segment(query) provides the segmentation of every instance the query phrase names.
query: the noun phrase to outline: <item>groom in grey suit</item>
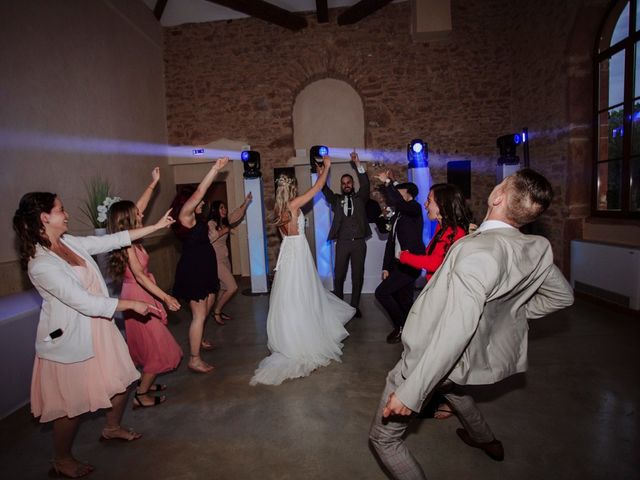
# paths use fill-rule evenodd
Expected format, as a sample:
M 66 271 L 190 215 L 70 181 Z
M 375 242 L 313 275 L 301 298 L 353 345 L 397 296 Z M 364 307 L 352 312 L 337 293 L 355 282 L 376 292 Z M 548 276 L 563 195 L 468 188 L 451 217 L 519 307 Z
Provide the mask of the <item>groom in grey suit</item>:
M 481 449 L 494 460 L 501 461 L 504 456 L 502 444 L 497 440 L 471 397 L 464 392 L 464 385 L 493 384 L 509 376 L 526 370 L 528 320 L 538 318 L 573 304 L 573 290 L 553 262 L 551 246 L 545 238 L 521 233 L 518 228 L 534 220 L 548 208 L 552 198 L 552 187 L 543 176 L 530 169 L 524 169 L 507 178 L 492 191 L 489 197 L 487 217 L 477 231 L 455 243 L 450 249 L 444 261 L 416 300 L 408 316 L 402 336 L 404 351 L 400 360 L 387 376 L 386 386 L 370 431 L 370 441 L 379 457 L 395 479 L 425 479 L 425 474 L 404 443 L 402 438 L 414 413 L 418 412 L 434 391 L 443 393 L 457 415 L 463 427 L 456 432 L 466 444 Z

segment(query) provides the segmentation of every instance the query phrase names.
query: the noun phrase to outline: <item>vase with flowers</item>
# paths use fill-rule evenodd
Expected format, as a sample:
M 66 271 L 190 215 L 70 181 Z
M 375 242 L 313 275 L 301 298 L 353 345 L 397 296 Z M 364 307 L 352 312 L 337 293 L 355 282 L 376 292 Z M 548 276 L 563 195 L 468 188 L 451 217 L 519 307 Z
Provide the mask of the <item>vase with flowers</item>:
M 80 209 L 89 220 L 91 224 L 95 229 L 96 235 L 104 235 L 106 232 L 107 213 L 112 204 L 121 200 L 121 198 L 116 196 L 110 196 L 109 191 L 111 187 L 108 181 L 100 177 L 96 177 L 89 182 L 85 186 L 87 197 Z

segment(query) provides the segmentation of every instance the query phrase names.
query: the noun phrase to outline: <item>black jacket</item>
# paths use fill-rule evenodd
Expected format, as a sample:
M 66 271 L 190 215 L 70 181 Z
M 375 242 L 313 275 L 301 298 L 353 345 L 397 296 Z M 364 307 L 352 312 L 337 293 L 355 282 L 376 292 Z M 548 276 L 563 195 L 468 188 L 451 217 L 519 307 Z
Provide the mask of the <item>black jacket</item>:
M 385 248 L 385 252 L 383 264 L 383 270 L 391 271 L 394 267 L 402 269 L 413 275 L 419 274 L 419 270 L 400 264 L 395 257 L 395 238 L 397 237 L 399 241 L 401 249 L 410 251 L 411 253 L 423 255 L 425 251 L 425 247 L 423 241 L 423 224 L 422 207 L 415 199 L 408 202 L 404 200 L 393 184 L 389 183 L 385 189 L 388 201 L 395 210 L 395 214 L 392 218 L 392 224 L 395 220 L 395 228 L 389 234 Z
M 370 194 L 370 184 L 369 179 L 366 173 L 357 173 L 360 185 L 360 189 L 352 195 L 352 201 L 354 205 L 353 215 L 357 221 L 361 222 L 362 228 L 364 233 L 363 238 L 369 237 L 372 233 L 367 218 L 365 206 Z M 338 240 L 340 227 L 345 216 L 342 203 L 346 196 L 343 194 L 335 194 L 325 183 L 322 192 L 332 209 L 334 217 L 328 236 L 328 240 Z

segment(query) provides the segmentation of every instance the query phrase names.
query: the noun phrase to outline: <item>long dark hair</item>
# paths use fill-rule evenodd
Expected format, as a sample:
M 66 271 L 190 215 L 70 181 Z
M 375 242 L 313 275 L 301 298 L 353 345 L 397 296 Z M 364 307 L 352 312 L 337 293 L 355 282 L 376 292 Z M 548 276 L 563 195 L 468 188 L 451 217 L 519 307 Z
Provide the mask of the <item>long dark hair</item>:
M 134 229 L 139 227 L 137 220 L 137 207 L 133 201 L 125 200 L 112 204 L 108 211 L 107 220 L 107 229 L 109 233 L 116 233 L 121 231 Z M 108 269 L 110 275 L 116 280 L 121 280 L 124 274 L 128 261 L 128 257 L 126 252 L 127 247 L 110 252 L 109 258 Z
M 430 245 L 427 254 L 431 254 L 439 241 L 441 241 L 447 227 L 451 227 L 451 232 L 448 237 L 449 241 L 445 252 L 452 243 L 458 228 L 462 228 L 467 235 L 471 221 L 471 214 L 467 206 L 463 195 L 460 189 L 456 185 L 444 183 L 439 184 L 434 184 L 430 189 L 433 193 L 433 197 L 441 215 L 441 228 L 436 235 Z
M 216 200 L 211 203 L 210 210 L 208 217 L 208 220 L 213 220 L 216 224 L 216 230 L 220 230 L 224 227 L 230 227 L 228 219 L 228 211 L 226 217 L 221 217 L 220 212 L 220 207 L 226 204 L 222 201 Z
M 19 244 L 20 258 L 23 267 L 26 267 L 30 259 L 34 257 L 36 244 L 39 244 L 44 247 L 50 247 L 51 243 L 45 232 L 44 226 L 41 220 L 41 213 L 50 213 L 54 206 L 55 199 L 57 198 L 56 194 L 47 192 L 31 192 L 24 195 L 20 200 L 18 209 L 15 212 L 13 219 L 13 228 L 17 235 Z

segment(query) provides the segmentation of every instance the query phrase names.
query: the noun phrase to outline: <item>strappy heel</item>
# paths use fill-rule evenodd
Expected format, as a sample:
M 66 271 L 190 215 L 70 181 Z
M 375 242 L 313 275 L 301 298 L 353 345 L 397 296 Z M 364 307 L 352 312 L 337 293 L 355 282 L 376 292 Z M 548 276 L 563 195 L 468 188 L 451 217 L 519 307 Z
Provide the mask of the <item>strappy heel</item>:
M 165 402 L 166 400 L 166 396 L 153 396 L 154 400 L 153 404 L 144 404 L 140 397 L 147 395 L 150 392 L 148 391 L 142 393 L 138 393 L 137 390 L 134 394 L 133 405 L 133 409 L 153 407 Z
M 149 387 L 148 392 L 158 392 L 166 390 L 168 388 L 166 384 L 154 383 L 156 384 L 153 384 Z M 137 386 L 141 385 L 141 381 L 137 381 Z
M 100 442 L 129 442 L 137 440 L 141 438 L 143 435 L 136 432 L 130 428 L 125 430 L 127 433 L 127 437 L 113 437 L 109 436 L 109 432 L 115 433 L 123 428 L 119 425 L 115 427 L 107 427 L 103 428 L 101 435 L 99 439 Z

